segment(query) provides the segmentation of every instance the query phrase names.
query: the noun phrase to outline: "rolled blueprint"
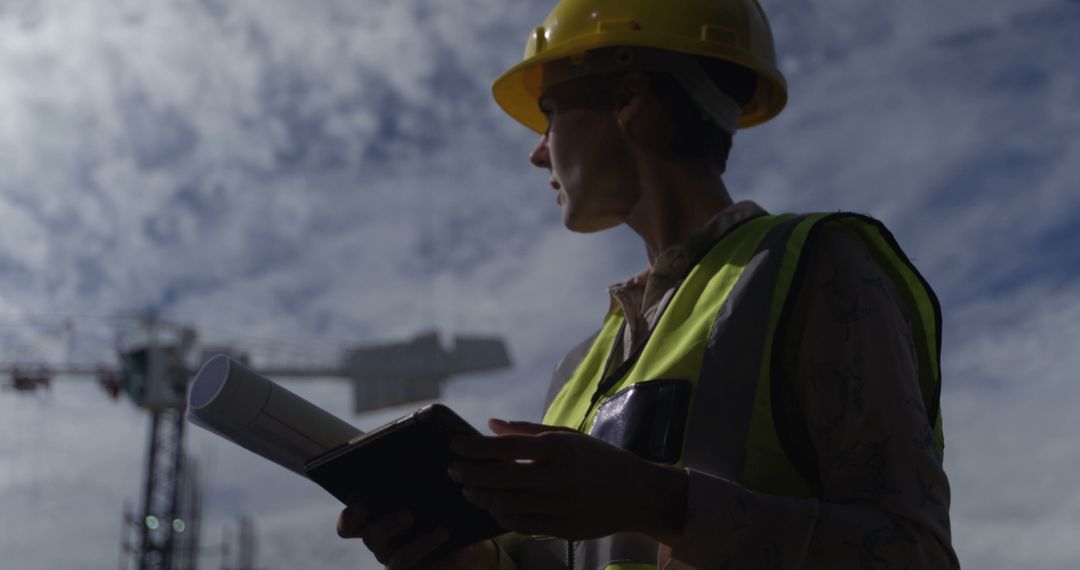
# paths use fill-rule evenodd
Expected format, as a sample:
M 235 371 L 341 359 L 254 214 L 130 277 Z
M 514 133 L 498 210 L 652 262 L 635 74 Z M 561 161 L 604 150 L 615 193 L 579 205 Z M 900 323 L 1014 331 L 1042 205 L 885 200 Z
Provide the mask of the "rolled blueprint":
M 198 372 L 188 394 L 187 420 L 303 476 L 305 462 L 362 434 L 360 430 L 226 356 L 219 354 L 209 359 Z

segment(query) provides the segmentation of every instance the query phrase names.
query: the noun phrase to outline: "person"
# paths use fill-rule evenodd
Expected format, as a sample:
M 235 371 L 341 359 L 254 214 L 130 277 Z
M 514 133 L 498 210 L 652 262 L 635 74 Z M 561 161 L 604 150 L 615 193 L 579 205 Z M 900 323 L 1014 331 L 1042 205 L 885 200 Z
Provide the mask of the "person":
M 462 549 L 434 562 L 424 558 L 447 537 L 444 529 L 412 536 L 410 512 L 368 519 L 362 505 L 347 507 L 338 520 L 339 535 L 360 538 L 388 567 L 633 569 L 644 568 L 958 568 L 951 543 L 940 411 L 940 307 L 932 291 L 880 221 L 854 214 L 771 215 L 751 201 L 733 202 L 722 179 L 735 131 L 768 121 L 784 108 L 788 90 L 776 63 L 770 27 L 757 0 L 684 0 L 677 9 L 660 0 L 562 0 L 528 40 L 525 60 L 495 81 L 495 99 L 511 116 L 541 135 L 530 161 L 547 172 L 568 230 L 593 233 L 626 223 L 643 241 L 649 265 L 642 273 L 610 287 L 611 304 L 599 332 L 568 354 L 556 370 L 542 423 L 489 421 L 494 436 L 460 437 L 451 446 L 460 457 L 449 471 L 467 499 L 489 511 L 510 534 Z

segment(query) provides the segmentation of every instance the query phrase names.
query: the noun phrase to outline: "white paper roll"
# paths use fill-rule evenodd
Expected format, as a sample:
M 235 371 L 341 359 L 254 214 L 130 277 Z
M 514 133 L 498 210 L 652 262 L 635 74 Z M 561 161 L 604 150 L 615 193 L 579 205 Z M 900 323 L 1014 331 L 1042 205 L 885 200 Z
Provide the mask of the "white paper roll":
M 187 418 L 192 422 L 299 474 L 304 475 L 303 465 L 309 460 L 362 434 L 360 430 L 226 356 L 219 354 L 209 359 L 198 372 L 189 390 Z

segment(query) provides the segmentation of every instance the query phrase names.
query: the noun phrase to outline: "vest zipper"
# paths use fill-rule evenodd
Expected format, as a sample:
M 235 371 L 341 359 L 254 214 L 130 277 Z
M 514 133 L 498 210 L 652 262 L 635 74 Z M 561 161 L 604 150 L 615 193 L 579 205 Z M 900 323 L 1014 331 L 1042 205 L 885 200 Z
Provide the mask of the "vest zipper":
M 624 318 L 624 323 L 620 328 L 601 375 L 601 379 L 591 397 L 589 408 L 578 426 L 577 431 L 583 431 L 584 427 L 588 420 L 593 414 L 595 408 L 611 388 L 615 386 L 630 370 L 636 363 L 641 353 L 644 349 L 652 335 L 655 328 L 649 330 L 636 346 L 631 354 L 627 355 L 621 364 L 612 371 L 610 366 L 614 360 L 616 352 L 623 349 L 626 326 Z M 657 316 L 656 324 L 658 324 L 668 306 L 666 304 Z M 685 279 L 685 275 L 674 287 L 677 291 Z
M 567 570 L 575 570 L 575 564 L 574 541 L 567 539 Z

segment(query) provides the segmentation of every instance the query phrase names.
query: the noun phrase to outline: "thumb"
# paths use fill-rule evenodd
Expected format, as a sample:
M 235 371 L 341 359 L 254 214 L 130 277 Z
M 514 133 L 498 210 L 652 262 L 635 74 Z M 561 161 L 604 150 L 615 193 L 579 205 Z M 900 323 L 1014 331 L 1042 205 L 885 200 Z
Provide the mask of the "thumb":
M 508 421 L 496 418 L 492 418 L 488 420 L 488 427 L 497 435 L 511 434 L 524 435 L 536 435 L 541 433 L 557 431 L 567 431 L 577 433 L 570 429 L 559 426 L 554 426 L 523 421 Z

